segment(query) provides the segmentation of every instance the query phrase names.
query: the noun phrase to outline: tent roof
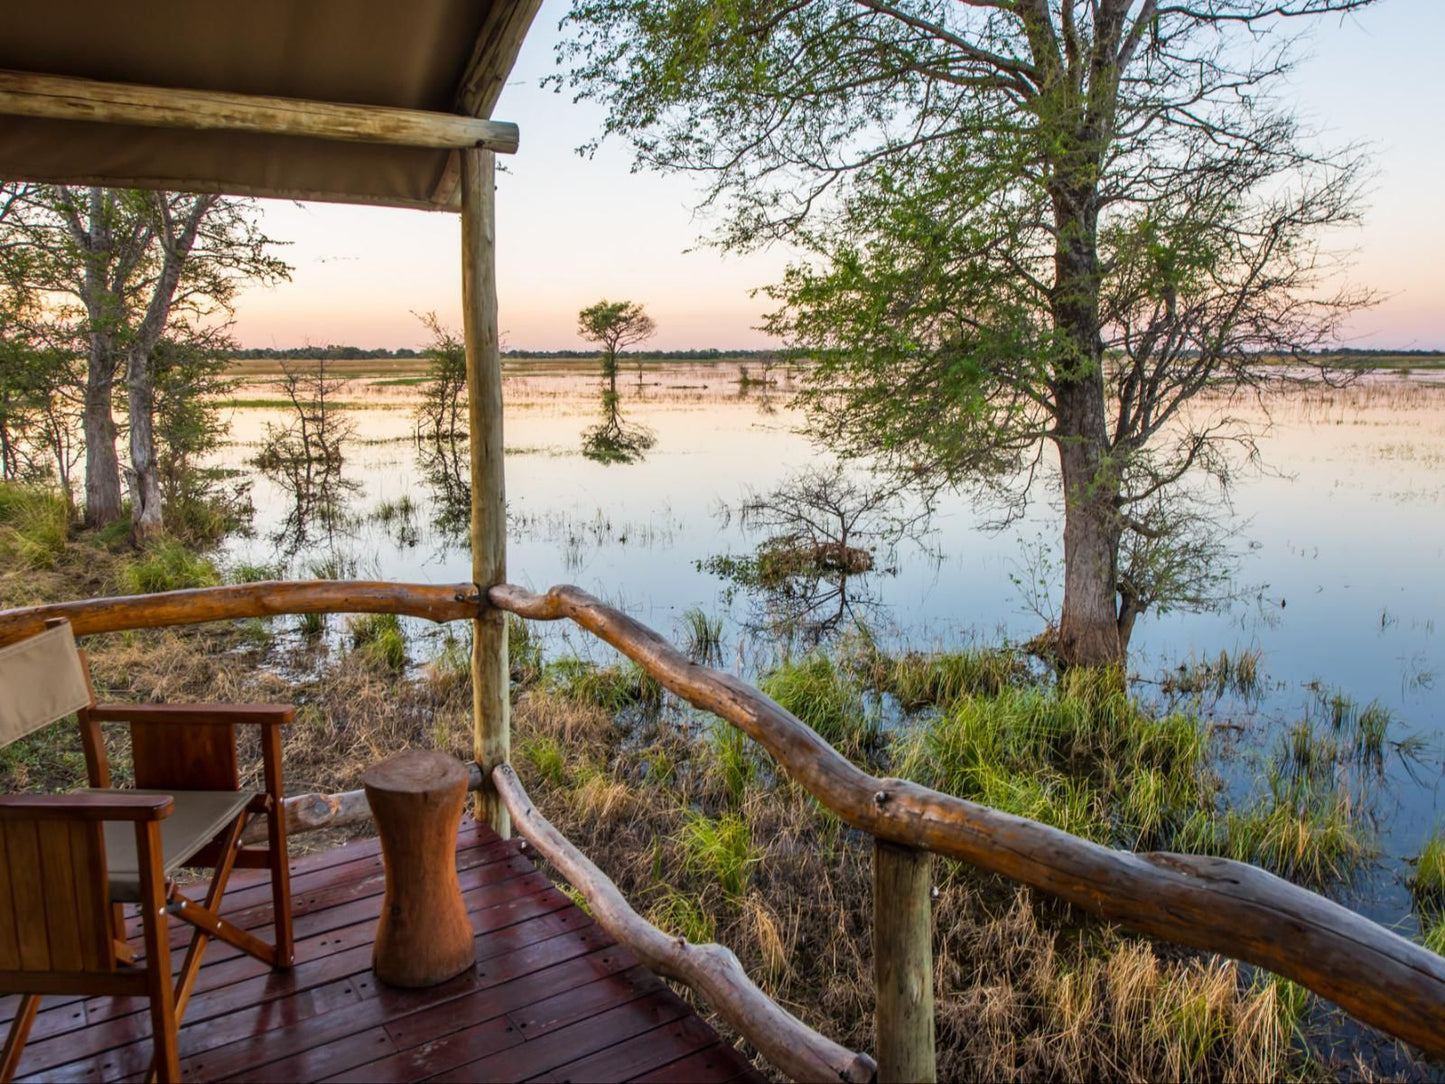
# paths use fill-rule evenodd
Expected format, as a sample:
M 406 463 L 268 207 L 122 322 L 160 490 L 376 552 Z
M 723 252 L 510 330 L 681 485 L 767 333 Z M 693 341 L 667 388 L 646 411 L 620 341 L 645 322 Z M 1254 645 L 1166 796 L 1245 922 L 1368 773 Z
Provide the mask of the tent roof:
M 37 3 L 10 6 L 0 36 L 0 69 L 130 84 L 489 116 L 541 0 L 247 0 L 235 3 L 197 3 L 193 0 L 67 0 L 59 6 Z M 0 179 L 154 188 L 446 209 L 456 208 L 454 151 L 243 131 L 191 130 L 5 114 L 0 108 Z

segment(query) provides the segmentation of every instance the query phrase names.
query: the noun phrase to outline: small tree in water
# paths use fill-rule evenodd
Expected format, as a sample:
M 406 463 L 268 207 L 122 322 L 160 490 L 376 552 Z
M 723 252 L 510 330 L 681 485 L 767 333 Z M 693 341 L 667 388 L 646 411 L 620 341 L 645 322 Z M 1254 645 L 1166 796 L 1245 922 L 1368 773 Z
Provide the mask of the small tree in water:
M 656 332 L 655 322 L 645 312 L 641 304 L 629 301 L 612 302 L 604 299 L 579 312 L 577 333 L 582 338 L 601 347 L 603 373 L 612 391 L 616 391 L 617 361 L 621 350 L 651 338 Z M 642 377 L 641 361 L 638 362 L 638 378 L 640 384 Z

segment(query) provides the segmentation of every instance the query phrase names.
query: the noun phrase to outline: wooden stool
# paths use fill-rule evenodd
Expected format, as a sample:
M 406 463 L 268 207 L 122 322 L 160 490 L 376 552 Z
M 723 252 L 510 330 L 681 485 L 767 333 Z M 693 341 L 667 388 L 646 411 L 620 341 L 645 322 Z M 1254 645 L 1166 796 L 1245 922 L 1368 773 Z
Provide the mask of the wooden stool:
M 363 776 L 364 790 L 374 815 L 382 848 L 385 873 L 385 896 L 374 946 L 373 971 L 380 981 L 403 988 L 437 985 L 472 966 L 475 959 L 474 935 L 461 893 L 456 870 L 455 845 L 467 791 L 468 771 L 457 759 L 439 752 L 408 750 L 370 767 Z

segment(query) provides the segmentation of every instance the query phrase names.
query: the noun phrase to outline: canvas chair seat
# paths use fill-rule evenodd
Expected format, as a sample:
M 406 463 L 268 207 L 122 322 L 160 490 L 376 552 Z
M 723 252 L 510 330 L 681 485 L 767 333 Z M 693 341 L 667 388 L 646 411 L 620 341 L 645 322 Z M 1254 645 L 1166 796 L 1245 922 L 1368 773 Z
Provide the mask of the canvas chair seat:
M 164 875 L 167 879 L 232 823 L 256 796 L 254 791 L 209 791 L 135 790 L 122 793 L 168 795 L 174 800 L 174 812 L 160 823 Z M 141 901 L 141 876 L 133 826 L 123 822 L 107 822 L 104 826 L 106 862 L 108 869 L 111 899 L 115 902 L 134 903 Z M 117 792 L 88 788 L 80 792 L 105 795 Z

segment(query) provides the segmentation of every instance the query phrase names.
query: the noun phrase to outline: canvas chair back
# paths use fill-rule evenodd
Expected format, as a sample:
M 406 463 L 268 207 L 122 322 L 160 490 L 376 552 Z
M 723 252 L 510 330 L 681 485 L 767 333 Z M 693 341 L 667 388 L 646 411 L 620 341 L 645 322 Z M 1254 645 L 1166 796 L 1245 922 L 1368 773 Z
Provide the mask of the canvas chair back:
M 63 623 L 27 639 L 0 649 L 0 749 L 45 726 L 91 705 L 91 694 L 84 667 L 69 624 Z

